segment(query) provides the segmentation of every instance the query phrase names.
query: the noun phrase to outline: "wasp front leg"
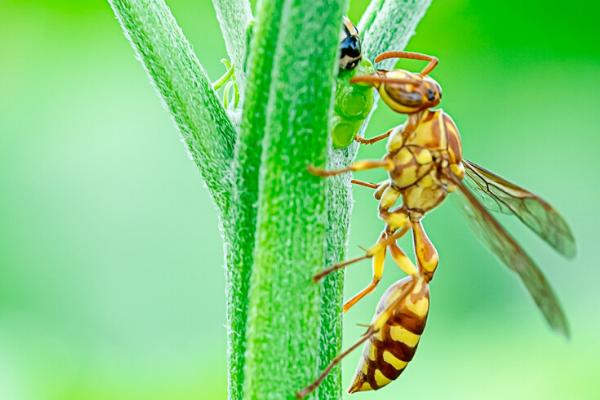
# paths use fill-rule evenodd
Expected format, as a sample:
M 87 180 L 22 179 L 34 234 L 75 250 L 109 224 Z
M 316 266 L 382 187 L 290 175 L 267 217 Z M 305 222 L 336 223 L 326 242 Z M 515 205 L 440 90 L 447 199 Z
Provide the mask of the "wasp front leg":
M 368 145 L 376 143 L 389 137 L 393 130 L 394 129 L 391 129 L 386 132 L 380 135 L 367 139 L 363 137 L 356 135 L 355 137 L 355 141 L 359 142 L 359 143 Z
M 392 170 L 394 166 L 393 162 L 389 159 L 386 158 L 381 160 L 372 160 L 360 161 L 353 163 L 346 167 L 341 169 L 333 170 L 327 170 L 310 166 L 308 168 L 309 172 L 314 175 L 324 177 L 334 176 L 349 172 L 358 171 L 362 171 L 381 168 L 388 170 Z

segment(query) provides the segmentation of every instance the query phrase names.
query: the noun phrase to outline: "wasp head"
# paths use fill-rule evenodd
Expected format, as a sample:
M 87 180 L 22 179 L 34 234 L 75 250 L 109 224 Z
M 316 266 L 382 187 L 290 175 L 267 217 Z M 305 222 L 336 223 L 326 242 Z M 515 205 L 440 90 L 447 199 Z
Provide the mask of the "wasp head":
M 439 104 L 441 100 L 442 94 L 440 85 L 431 77 L 403 70 L 395 70 L 391 71 L 379 70 L 376 74 L 369 76 L 354 77 L 352 82 L 361 82 L 369 84 L 377 88 L 383 100 L 387 105 L 398 113 L 407 114 L 416 113 L 435 106 Z

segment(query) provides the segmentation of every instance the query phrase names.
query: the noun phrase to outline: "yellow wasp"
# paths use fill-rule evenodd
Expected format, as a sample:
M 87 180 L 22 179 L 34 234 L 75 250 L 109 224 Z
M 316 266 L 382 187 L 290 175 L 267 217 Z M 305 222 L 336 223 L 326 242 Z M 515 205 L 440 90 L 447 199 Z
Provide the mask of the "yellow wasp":
M 381 160 L 359 161 L 339 170 L 326 170 L 310 167 L 312 174 L 325 177 L 351 172 L 380 168 L 388 172 L 390 178 L 379 184 L 353 180 L 357 184 L 375 189 L 375 197 L 379 202 L 379 216 L 385 223 L 385 228 L 376 244 L 369 248 L 363 256 L 334 265 L 314 277 L 316 282 L 329 273 L 368 258 L 372 258 L 373 277 L 371 283 L 343 305 L 345 312 L 375 288 L 382 277 L 385 255 L 388 248 L 394 261 L 408 276 L 389 287 L 380 301 L 373 320 L 360 340 L 333 360 L 320 377 L 298 394 L 300 399 L 314 391 L 330 370 L 350 352 L 366 342 L 362 358 L 349 392 L 377 390 L 398 377 L 413 357 L 424 328 L 429 308 L 429 284 L 440 260 L 422 225 L 423 216 L 442 202 L 449 193 L 458 189 L 470 207 L 471 216 L 481 230 L 483 239 L 495 254 L 520 277 L 551 327 L 565 336 L 569 335 L 568 323 L 553 291 L 539 268 L 520 246 L 488 211 L 498 211 L 513 214 L 561 254 L 570 258 L 575 255 L 575 240 L 568 226 L 561 216 L 543 199 L 462 157 L 462 147 L 458 129 L 450 116 L 440 109 L 431 109 L 440 103 L 442 95 L 440 85 L 428 75 L 438 64 L 437 58 L 419 53 L 391 51 L 378 55 L 375 63 L 392 57 L 428 61 L 426 66 L 419 74 L 403 70 L 379 70 L 371 75 L 353 77 L 351 83 L 373 85 L 387 105 L 397 112 L 408 116 L 407 122 L 371 139 L 355 138 L 362 144 L 371 144 L 388 138 L 387 153 Z M 396 240 L 411 230 L 416 260 L 416 266 L 397 245 Z

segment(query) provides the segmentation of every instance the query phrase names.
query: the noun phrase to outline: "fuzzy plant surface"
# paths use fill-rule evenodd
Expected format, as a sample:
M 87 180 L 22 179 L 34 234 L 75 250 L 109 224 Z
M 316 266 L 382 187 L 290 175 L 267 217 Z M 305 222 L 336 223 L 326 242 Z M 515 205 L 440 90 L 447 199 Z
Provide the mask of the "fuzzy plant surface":
M 229 399 L 290 399 L 317 376 L 340 351 L 342 334 L 342 304 L 343 272 L 332 273 L 318 286 L 310 278 L 317 271 L 344 258 L 348 237 L 352 199 L 349 175 L 323 180 L 308 174 L 307 165 L 335 167 L 346 165 L 354 159 L 358 146 L 354 144 L 342 149 L 334 149 L 329 138 L 336 81 L 338 50 L 342 16 L 347 8 L 346 0 L 259 0 L 254 18 L 248 0 L 212 0 L 242 98 L 239 121 L 225 110 L 198 58 L 163 0 L 108 0 L 129 41 L 173 119 L 216 205 L 222 229 L 226 260 L 228 369 Z M 363 38 L 364 57 L 372 60 L 381 50 L 403 50 L 431 0 L 372 0 L 359 25 Z M 336 367 L 313 396 L 320 399 L 341 399 L 341 369 Z M 368 117 L 361 131 L 367 128 Z

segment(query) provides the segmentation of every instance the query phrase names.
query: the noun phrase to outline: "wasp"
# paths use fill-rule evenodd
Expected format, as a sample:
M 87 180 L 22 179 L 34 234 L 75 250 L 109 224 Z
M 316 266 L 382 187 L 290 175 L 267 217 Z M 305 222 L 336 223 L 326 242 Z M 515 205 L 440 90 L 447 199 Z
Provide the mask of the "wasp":
M 364 351 L 349 392 L 377 390 L 398 377 L 413 358 L 429 312 L 429 286 L 439 262 L 439 255 L 422 225 L 424 217 L 443 202 L 449 193 L 459 191 L 483 240 L 497 257 L 519 276 L 552 329 L 564 335 L 570 335 L 567 320 L 552 288 L 537 265 L 490 212 L 499 211 L 513 215 L 565 257 L 573 258 L 576 251 L 575 240 L 569 226 L 556 210 L 540 197 L 470 161 L 463 158 L 461 140 L 457 126 L 450 116 L 441 109 L 434 109 L 442 100 L 442 88 L 429 74 L 438 64 L 438 59 L 432 56 L 412 52 L 388 51 L 375 58 L 376 63 L 386 59 L 397 58 L 426 61 L 427 65 L 418 73 L 400 69 L 388 71 L 380 69 L 371 74 L 352 77 L 351 83 L 373 87 L 391 109 L 408 117 L 406 123 L 370 139 L 354 138 L 362 144 L 371 144 L 387 139 L 387 153 L 382 159 L 356 162 L 342 169 L 330 170 L 308 167 L 313 174 L 326 177 L 357 171 L 384 169 L 389 178 L 377 185 L 354 179 L 352 183 L 375 189 L 375 197 L 379 202 L 379 217 L 386 224 L 377 242 L 367 250 L 363 256 L 334 265 L 313 277 L 316 282 L 328 274 L 365 259 L 372 259 L 372 279 L 370 284 L 344 304 L 345 312 L 376 288 L 383 275 L 385 254 L 389 251 L 394 261 L 408 276 L 392 285 L 385 293 L 379 303 L 372 321 L 363 335 L 355 344 L 335 358 L 317 379 L 297 395 L 302 398 L 316 389 L 331 369 L 353 350 L 364 344 Z M 401 250 L 396 241 L 410 231 L 412 233 L 415 263 Z

